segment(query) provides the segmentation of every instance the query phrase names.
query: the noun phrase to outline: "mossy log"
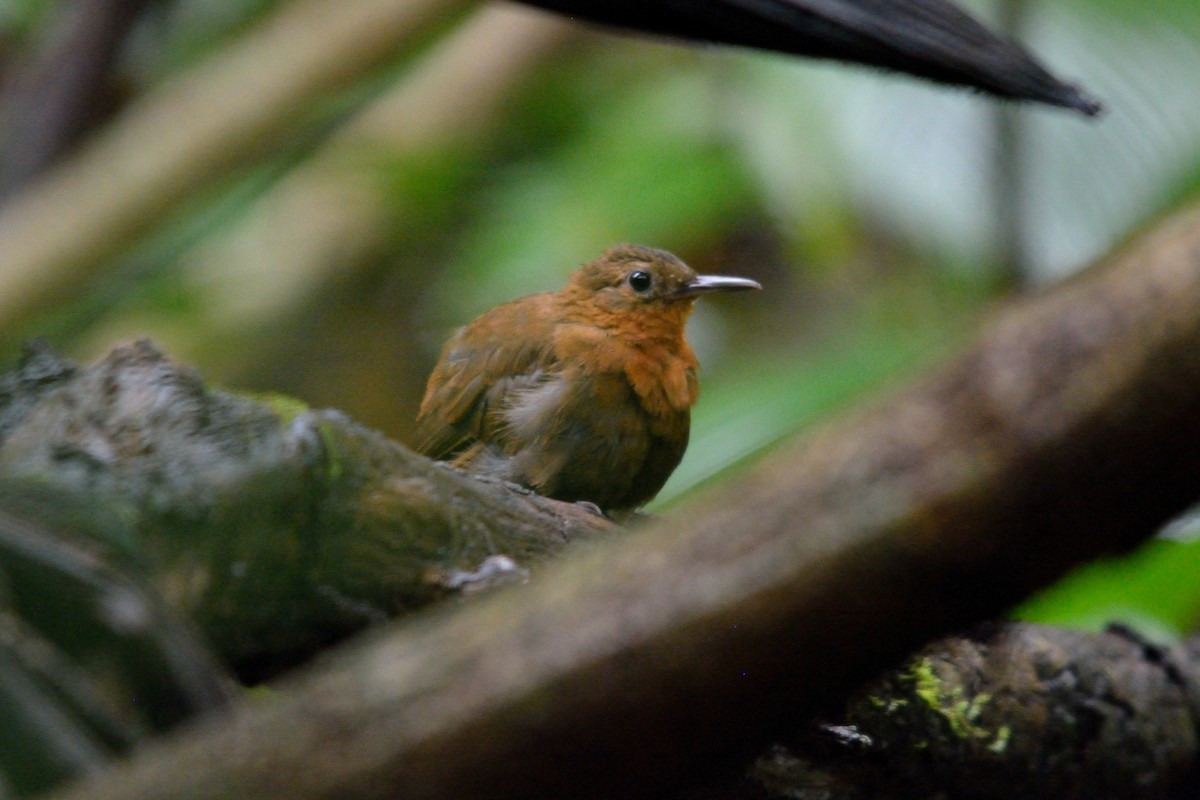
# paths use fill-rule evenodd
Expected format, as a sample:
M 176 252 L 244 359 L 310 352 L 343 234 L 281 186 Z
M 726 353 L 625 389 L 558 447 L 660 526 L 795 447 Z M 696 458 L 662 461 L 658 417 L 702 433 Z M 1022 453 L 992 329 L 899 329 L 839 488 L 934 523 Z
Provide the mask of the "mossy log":
M 549 500 L 512 485 L 478 480 L 420 456 L 335 412 L 309 410 L 290 398 L 242 396 L 205 387 L 196 372 L 170 361 L 149 342 L 120 346 L 93 365 L 80 368 L 40 345 L 31 346 L 18 369 L 0 379 L 0 477 L 14 493 L 20 484 L 73 499 L 72 503 L 21 509 L 56 527 L 102 531 L 130 562 L 138 564 L 171 605 L 196 621 L 216 650 L 252 681 L 310 656 L 326 644 L 363 627 L 482 584 L 524 578 L 532 566 L 572 541 L 618 530 L 614 524 L 580 506 Z M 120 522 L 114 526 L 86 520 L 81 508 Z
M 1197 796 L 1198 724 L 1200 717 L 1200 639 L 1176 646 L 1154 644 L 1121 627 L 1095 633 L 1016 623 L 982 625 L 967 634 L 932 643 L 901 666 L 856 691 L 846 703 L 773 748 L 738 783 L 719 795 L 725 800 L 771 797 L 798 800 L 871 800 L 875 798 L 916 797 L 1124 800 L 1162 800 Z

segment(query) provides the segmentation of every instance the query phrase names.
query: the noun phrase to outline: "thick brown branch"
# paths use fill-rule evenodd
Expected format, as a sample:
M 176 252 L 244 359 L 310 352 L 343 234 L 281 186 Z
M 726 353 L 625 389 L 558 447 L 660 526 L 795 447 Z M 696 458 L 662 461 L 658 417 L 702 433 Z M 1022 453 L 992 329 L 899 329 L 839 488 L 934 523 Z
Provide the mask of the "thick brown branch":
M 794 721 L 936 635 L 999 612 L 1076 561 L 1137 542 L 1195 499 L 1200 447 L 1200 210 L 1163 225 L 1093 274 L 1007 311 L 959 359 L 910 388 L 758 467 L 656 530 L 578 554 L 531 582 L 360 643 L 306 678 L 222 723 L 165 746 L 67 796 L 80 798 L 269 797 L 433 797 L 628 796 L 699 781 L 713 768 L 736 769 L 748 748 L 762 748 Z

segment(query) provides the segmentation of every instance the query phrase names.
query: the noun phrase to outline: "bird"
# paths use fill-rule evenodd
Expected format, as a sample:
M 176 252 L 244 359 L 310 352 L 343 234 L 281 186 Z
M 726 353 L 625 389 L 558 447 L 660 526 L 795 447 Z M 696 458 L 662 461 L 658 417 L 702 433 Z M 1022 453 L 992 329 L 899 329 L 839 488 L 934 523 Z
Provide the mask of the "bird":
M 581 266 L 559 291 L 529 295 L 494 307 L 452 334 L 430 376 L 417 418 L 413 444 L 416 451 L 464 470 L 518 484 L 544 496 L 564 501 L 590 503 L 611 515 L 632 512 L 654 498 L 683 457 L 690 433 L 690 410 L 698 396 L 697 359 L 685 336 L 685 325 L 697 298 L 708 293 L 762 289 L 748 278 L 699 274 L 670 252 L 635 244 L 618 244 Z

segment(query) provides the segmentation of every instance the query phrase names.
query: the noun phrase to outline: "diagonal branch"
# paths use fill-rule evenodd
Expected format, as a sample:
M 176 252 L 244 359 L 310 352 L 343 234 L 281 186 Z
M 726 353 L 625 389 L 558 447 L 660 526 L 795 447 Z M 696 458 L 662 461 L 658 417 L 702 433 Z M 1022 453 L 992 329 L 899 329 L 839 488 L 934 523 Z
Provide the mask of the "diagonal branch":
M 936 635 L 998 613 L 1080 560 L 1134 545 L 1195 499 L 1200 447 L 1200 208 L 1165 222 L 1091 274 L 1002 312 L 958 359 L 890 398 L 766 461 L 657 528 L 577 553 L 529 583 L 362 640 L 273 696 L 205 729 L 146 751 L 142 757 L 64 795 L 70 798 L 212 798 L 632 796 L 701 782 L 716 770 L 732 771 L 790 724 Z
M 45 309 L 161 219 L 218 178 L 254 160 L 271 141 L 294 128 L 296 108 L 307 100 L 338 90 L 395 55 L 398 48 L 465 4 L 454 0 L 365 0 L 351 4 L 321 0 L 299 0 L 286 4 L 238 42 L 129 107 L 125 113 L 54 170 L 5 203 L 0 216 L 0 287 L 0 331 L 11 334 L 25 317 Z

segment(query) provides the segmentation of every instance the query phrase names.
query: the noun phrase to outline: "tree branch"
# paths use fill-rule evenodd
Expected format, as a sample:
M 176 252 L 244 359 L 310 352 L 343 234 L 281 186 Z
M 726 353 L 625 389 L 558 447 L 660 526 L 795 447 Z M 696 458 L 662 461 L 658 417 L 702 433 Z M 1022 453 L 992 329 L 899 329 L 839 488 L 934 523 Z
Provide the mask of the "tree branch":
M 46 309 L 168 212 L 220 176 L 256 157 L 269 139 L 293 128 L 298 104 L 341 87 L 393 55 L 398 46 L 463 4 L 454 0 L 364 0 L 353 5 L 325 0 L 298 0 L 283 7 L 242 40 L 132 106 L 74 156 L 6 203 L 0 213 L 0 287 L 0 334 L 12 334 L 29 315 Z
M 194 373 L 170 362 L 148 343 L 115 348 L 104 360 L 81 370 L 42 347 L 33 347 L 18 370 L 0 379 L 0 479 L 54 489 L 94 507 L 120 510 L 142 561 L 151 563 L 157 584 L 169 601 L 195 619 L 219 652 L 251 681 L 312 655 L 320 647 L 366 625 L 482 584 L 522 578 L 530 567 L 570 542 L 616 528 L 611 523 L 578 506 L 538 497 L 515 486 L 477 480 L 427 460 L 334 412 L 313 412 L 280 397 L 266 403 L 206 389 Z M 67 527 L 63 520 L 50 518 L 51 526 Z
M 1092 274 L 1002 312 L 959 358 L 905 390 L 776 456 L 650 531 L 580 552 L 528 583 L 360 641 L 274 695 L 200 731 L 145 751 L 144 756 L 64 795 L 73 798 L 213 798 L 629 796 L 699 784 L 721 769 L 732 775 L 752 748 L 762 748 L 801 718 L 935 636 L 998 613 L 1078 561 L 1134 545 L 1195 499 L 1200 426 L 1200 208 L 1166 222 Z M 436 516 L 441 503 L 425 502 L 424 513 Z M 341 553 L 359 550 L 343 535 Z M 399 450 L 381 442 L 367 452 Z
M 421 226 L 414 202 L 377 177 L 398 162 L 429 164 L 444 152 L 473 153 L 486 132 L 498 125 L 517 85 L 574 38 L 572 26 L 557 17 L 518 6 L 489 3 L 415 60 L 403 81 L 354 115 L 318 149 L 257 200 L 244 216 L 185 256 L 180 267 L 196 294 L 197 320 L 187 339 L 192 352 L 203 352 L 206 366 L 217 373 L 229 373 L 228 361 L 245 364 L 244 343 L 268 321 L 292 315 L 315 295 L 328 289 L 332 276 L 350 274 L 373 254 L 383 253 L 398 231 Z M 422 280 L 418 270 L 411 271 L 410 284 Z
M 1072 797 L 1106 800 L 1195 797 L 1198 722 L 1200 718 L 1200 639 L 1175 648 L 1154 645 L 1121 628 L 1097 634 L 1016 623 L 981 626 L 969 635 L 939 641 L 856 692 L 839 712 L 826 718 L 838 724 L 807 724 L 787 747 L 777 746 L 756 762 L 746 780 L 709 800 L 774 797 L 803 800 L 865 800 L 871 798 L 932 796 L 1050 800 Z

